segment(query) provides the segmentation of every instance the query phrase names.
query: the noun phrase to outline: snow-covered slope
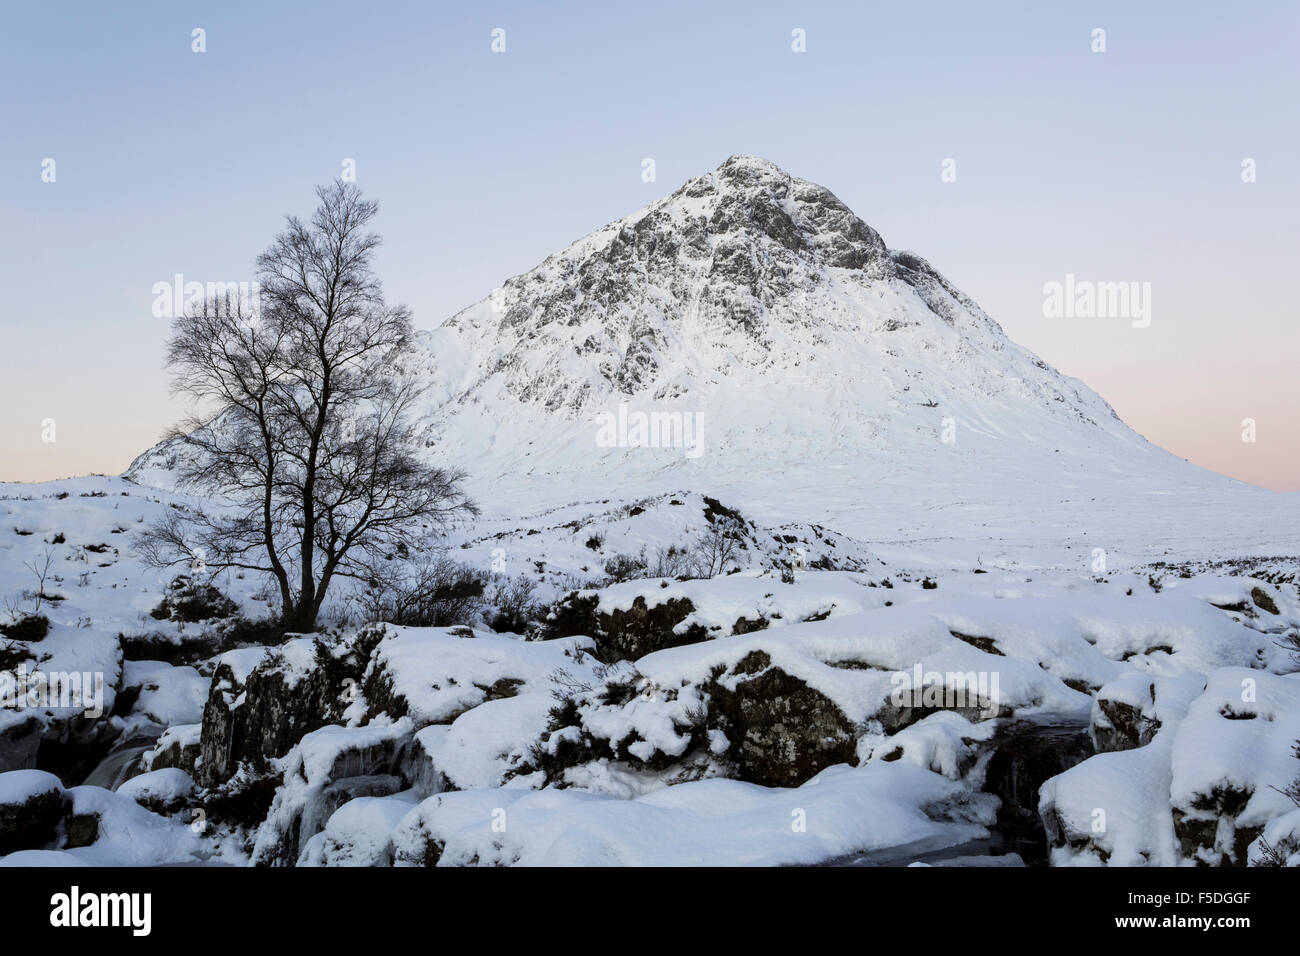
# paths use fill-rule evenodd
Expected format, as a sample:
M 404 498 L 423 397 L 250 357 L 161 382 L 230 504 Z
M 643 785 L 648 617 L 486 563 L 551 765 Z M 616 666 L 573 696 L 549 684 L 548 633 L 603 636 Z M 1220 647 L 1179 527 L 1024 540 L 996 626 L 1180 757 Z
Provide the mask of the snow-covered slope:
M 1300 502 L 1201 470 L 1155 447 L 1127 427 L 1100 396 L 1010 341 L 990 317 L 917 255 L 889 250 L 879 235 L 829 192 L 756 157 L 735 156 L 661 200 L 584 238 L 424 335 L 422 363 L 430 383 L 424 435 L 431 457 L 464 467 L 489 518 L 525 518 L 555 508 L 688 490 L 713 495 L 765 523 L 815 522 L 870 543 L 888 557 L 998 560 L 1048 549 L 1067 562 L 1091 560 L 1092 547 L 1106 548 L 1114 561 L 1138 563 L 1227 543 L 1235 553 L 1292 553 Z M 681 414 L 682 433 L 647 448 L 634 430 L 638 414 Z M 170 449 L 162 445 L 137 459 L 127 475 L 142 483 L 167 484 Z M 632 428 L 620 435 L 602 415 L 617 417 L 622 405 Z

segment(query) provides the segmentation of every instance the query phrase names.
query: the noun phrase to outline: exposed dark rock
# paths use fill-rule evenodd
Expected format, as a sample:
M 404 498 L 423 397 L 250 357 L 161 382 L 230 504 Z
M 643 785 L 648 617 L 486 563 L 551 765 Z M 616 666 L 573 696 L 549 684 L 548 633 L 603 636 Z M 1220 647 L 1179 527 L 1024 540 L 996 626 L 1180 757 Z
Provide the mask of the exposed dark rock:
M 39 750 L 44 723 L 37 717 L 33 715 L 20 722 L 11 724 L 0 731 L 0 772 L 32 768 L 37 767 L 37 755 Z
M 995 656 L 1005 656 L 997 647 L 994 638 L 971 635 L 954 630 L 950 630 L 950 634 L 955 638 L 980 650 Z
M 1013 709 L 1004 703 L 996 703 L 986 696 L 980 696 L 980 673 L 972 672 L 943 672 L 944 683 L 926 684 L 918 688 L 904 689 L 900 699 L 895 691 L 885 697 L 876 716 L 885 732 L 891 735 L 939 711 L 952 711 L 972 722 L 1011 716 Z
M 18 771 L 31 777 L 30 785 L 26 787 L 23 798 L 7 803 L 0 803 L 0 855 L 27 849 L 40 849 L 51 843 L 56 837 L 58 827 L 70 807 L 70 801 L 58 780 L 50 775 L 32 770 Z
M 1079 720 L 1038 720 L 1012 720 L 1000 727 L 988 746 L 993 751 L 985 770 L 983 790 L 1001 798 L 996 830 L 1007 845 L 1029 865 L 1042 865 L 1047 863 L 1049 841 L 1064 839 L 1059 819 L 1052 820 L 1050 833 L 1047 820 L 1038 811 L 1039 790 L 1044 782 L 1082 762 L 1094 753 L 1087 725 Z
M 475 684 L 475 686 L 484 691 L 485 696 L 484 701 L 490 701 L 511 698 L 517 696 L 518 690 L 525 682 L 521 679 L 504 677 L 487 686 Z
M 65 846 L 67 849 L 92 846 L 99 838 L 100 822 L 99 814 L 73 814 L 68 817 L 66 823 L 66 833 Z
M 313 643 L 314 664 L 304 673 L 293 672 L 282 654 L 270 653 L 242 682 L 227 663 L 220 664 L 214 674 L 202 722 L 200 785 L 211 787 L 228 780 L 244 762 L 257 772 L 265 770 L 268 758 L 285 755 L 305 734 L 341 719 L 348 702 L 347 687 L 359 685 L 366 662 L 384 632 L 381 627 L 363 629 L 348 648 L 330 647 L 317 638 L 298 638 Z
M 613 608 L 607 611 L 600 610 L 598 595 L 584 595 L 574 592 L 557 603 L 546 623 L 545 638 L 550 639 L 581 634 L 591 636 L 596 642 L 595 657 L 606 663 L 637 659 L 653 651 L 700 642 L 708 638 L 708 630 L 701 625 L 692 625 L 679 634 L 674 629 L 696 609 L 688 598 L 673 598 L 650 607 L 643 595 L 637 595 L 629 609 Z
M 44 639 L 48 632 L 50 623 L 48 618 L 42 614 L 21 614 L 13 621 L 0 625 L 0 634 L 11 640 L 27 642 L 38 642 Z
M 286 632 L 279 622 L 272 618 L 252 619 L 238 616 L 218 619 L 206 624 L 198 633 L 175 635 L 159 633 L 118 634 L 124 660 L 152 660 L 161 661 L 177 666 L 193 664 L 233 649 L 257 646 L 278 646 L 286 640 Z
M 1203 865 L 1224 866 L 1244 866 L 1248 863 L 1245 849 L 1260 831 L 1254 828 L 1238 828 L 1235 822 L 1253 795 L 1253 789 L 1224 786 L 1216 786 L 1207 793 L 1199 793 L 1191 801 L 1189 806 L 1174 806 L 1173 811 L 1174 831 L 1179 843 L 1182 855 Z M 1222 840 L 1225 822 L 1231 835 L 1227 846 Z
M 1279 609 L 1271 596 L 1260 587 L 1254 587 L 1251 592 L 1251 599 L 1256 606 L 1268 613 L 1275 615 L 1279 615 Z
M 739 779 L 767 786 L 792 787 L 800 785 L 825 768 L 840 763 L 855 763 L 855 727 L 831 699 L 773 664 L 767 653 L 756 649 L 745 656 L 728 671 L 709 682 L 709 724 L 722 731 L 731 742 L 730 757 L 735 761 Z
M 176 666 L 189 664 L 213 656 L 221 651 L 219 639 L 215 632 L 209 631 L 201 634 L 186 635 L 175 638 L 168 635 L 155 633 L 121 634 L 119 640 L 124 660 L 157 660 Z
M 1220 603 L 1211 602 L 1214 607 L 1227 611 L 1235 613 L 1243 613 L 1249 616 L 1255 616 L 1255 613 L 1249 602 L 1244 600 L 1236 602 L 1220 604 Z
M 707 639 L 707 631 L 702 625 L 692 625 L 680 634 L 674 629 L 696 609 L 688 598 L 674 598 L 652 607 L 648 606 L 645 597 L 638 595 L 629 610 L 613 609 L 606 613 L 598 612 L 596 616 L 596 630 L 591 635 L 596 641 L 596 656 L 607 663 L 622 660 L 635 660 L 654 651 L 695 643 Z
M 1202 849 L 1214 847 L 1218 826 L 1218 819 L 1201 815 L 1189 816 L 1187 812 L 1179 808 L 1173 808 L 1173 818 L 1175 834 L 1179 842 L 1180 852 L 1184 858 L 1197 859 L 1197 855 Z
M 741 527 L 748 526 L 748 522 L 740 512 L 724 505 L 716 498 L 704 496 L 703 500 L 705 504 L 704 513 L 705 518 L 712 526 L 719 518 L 728 519 Z
M 1132 749 L 1149 744 L 1160 727 L 1160 721 L 1149 713 L 1149 707 L 1136 707 L 1127 702 L 1100 696 L 1095 700 L 1101 720 L 1094 720 L 1091 731 L 1098 752 L 1108 752 Z M 1155 689 L 1153 683 L 1148 685 L 1149 704 L 1153 704 Z
M 150 613 L 154 619 L 194 623 L 219 618 L 232 617 L 238 613 L 238 606 L 214 586 L 208 583 L 196 582 L 185 576 L 178 576 L 173 580 L 161 601 Z
M 200 800 L 201 808 L 209 822 L 226 824 L 247 829 L 258 826 L 267 816 L 282 780 L 280 774 L 272 774 L 256 777 L 242 774 L 218 786 L 203 792 Z
M 184 742 L 180 740 L 173 740 L 165 746 L 155 751 L 148 769 L 155 770 L 169 768 L 179 768 L 194 777 L 196 763 L 201 754 L 201 741 Z

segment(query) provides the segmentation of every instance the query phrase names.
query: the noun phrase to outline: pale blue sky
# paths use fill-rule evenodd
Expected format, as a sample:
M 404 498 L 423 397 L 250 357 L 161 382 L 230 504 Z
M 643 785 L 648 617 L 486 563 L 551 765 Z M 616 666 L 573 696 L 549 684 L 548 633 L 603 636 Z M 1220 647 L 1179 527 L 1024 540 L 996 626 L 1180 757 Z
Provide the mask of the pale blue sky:
M 177 415 L 160 362 L 167 322 L 151 315 L 152 285 L 179 272 L 199 281 L 250 278 L 252 260 L 290 212 L 310 211 L 313 186 L 337 176 L 344 157 L 356 159 L 359 183 L 383 205 L 381 269 L 391 298 L 411 305 L 420 325 L 431 326 L 578 237 L 655 199 L 738 152 L 759 154 L 834 191 L 896 247 L 916 250 L 976 299 L 1018 341 L 1099 390 L 1138 431 L 1197 463 L 1270 487 L 1300 490 L 1300 404 L 1294 371 L 1300 352 L 1293 282 L 1300 245 L 1297 105 L 1300 22 L 1297 3 L 988 4 L 944 3 L 587 3 L 507 4 L 175 2 L 7 4 L 0 41 L 0 259 L 7 289 L 0 315 L 0 480 L 119 471 Z M 1147 330 L 1120 320 L 1044 319 L 1042 286 L 1070 272 L 1087 279 L 1151 281 L 1154 314 Z M 1240 442 L 1242 418 L 1258 420 L 1258 443 Z M 1242 158 L 1257 160 L 1258 182 L 1241 182 Z M 206 29 L 207 53 L 191 53 L 192 28 Z M 641 160 L 655 158 L 658 182 L 641 182 Z M 807 31 L 807 53 L 791 52 L 792 29 Z M 494 27 L 506 29 L 506 53 L 489 50 Z M 955 158 L 957 182 L 940 182 L 940 163 Z M 1093 28 L 1107 30 L 1107 52 L 1091 52 Z M 40 442 L 44 418 L 56 419 L 57 442 Z M 40 181 L 44 158 L 56 159 L 57 182 Z

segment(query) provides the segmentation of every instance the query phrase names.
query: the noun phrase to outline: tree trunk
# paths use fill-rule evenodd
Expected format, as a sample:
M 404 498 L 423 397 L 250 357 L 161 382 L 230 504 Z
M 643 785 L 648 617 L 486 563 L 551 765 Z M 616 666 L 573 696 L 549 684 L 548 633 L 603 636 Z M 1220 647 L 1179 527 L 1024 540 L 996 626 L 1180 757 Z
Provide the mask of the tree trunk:
M 283 624 L 286 632 L 309 634 L 315 631 L 318 610 L 314 601 L 299 601 L 297 606 L 285 611 Z

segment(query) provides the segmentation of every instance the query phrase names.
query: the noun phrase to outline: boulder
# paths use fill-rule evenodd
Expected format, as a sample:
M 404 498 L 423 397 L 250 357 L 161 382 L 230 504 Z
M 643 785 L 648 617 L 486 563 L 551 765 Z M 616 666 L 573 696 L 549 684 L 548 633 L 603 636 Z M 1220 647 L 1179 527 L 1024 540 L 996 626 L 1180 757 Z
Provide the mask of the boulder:
M 166 768 L 148 772 L 132 778 L 121 785 L 116 792 L 130 797 L 143 806 L 157 813 L 168 814 L 177 812 L 188 804 L 195 791 L 194 783 L 190 775 L 178 768 Z
M 842 763 L 857 765 L 857 726 L 832 699 L 773 663 L 769 653 L 760 649 L 745 654 L 729 667 L 719 665 L 707 679 L 677 688 L 658 687 L 626 661 L 608 670 L 602 686 L 567 698 L 552 710 L 548 732 L 533 751 L 534 766 L 544 771 L 550 783 L 573 780 L 575 768 L 597 761 L 612 761 L 665 779 L 710 776 L 724 763 L 729 777 L 774 788 L 798 786 L 829 766 Z
M 643 594 L 638 594 L 626 608 L 615 606 L 602 608 L 599 595 L 574 592 L 558 602 L 547 621 L 543 632 L 548 639 L 583 634 L 595 639 L 595 656 L 606 663 L 637 659 L 654 651 L 696 643 L 708 639 L 709 631 L 698 623 L 678 628 L 696 609 L 689 597 L 671 597 L 651 604 Z
M 384 796 L 361 796 L 353 798 L 334 811 L 321 831 L 311 838 L 302 851 L 300 865 L 315 866 L 390 866 L 393 861 L 393 831 L 417 802 L 411 790 Z
M 1132 672 L 1102 686 L 1095 695 L 1090 724 L 1090 732 L 1097 752 L 1113 752 L 1147 746 L 1162 726 L 1156 711 L 1156 682 L 1141 672 Z
M 730 743 L 728 753 L 736 762 L 738 779 L 771 787 L 793 787 L 801 784 L 829 766 L 842 763 L 856 764 L 856 728 L 834 701 L 772 663 L 766 651 L 752 651 L 709 683 L 709 726 L 723 733 Z
M 68 811 L 69 800 L 60 780 L 52 774 L 34 769 L 21 769 L 0 774 L 0 855 L 28 849 L 41 849 L 56 839 L 59 826 Z
M 202 753 L 202 724 L 184 724 L 168 728 L 158 740 L 153 749 L 142 756 L 141 765 L 146 771 L 175 768 L 193 776 Z
M 230 779 L 243 763 L 258 771 L 267 770 L 269 759 L 285 755 L 307 733 L 342 719 L 360 681 L 369 653 L 382 635 L 382 629 L 365 629 L 349 641 L 328 643 L 319 637 L 296 638 L 275 649 L 258 648 L 229 652 L 221 657 L 215 670 L 203 714 L 198 783 L 211 787 Z

